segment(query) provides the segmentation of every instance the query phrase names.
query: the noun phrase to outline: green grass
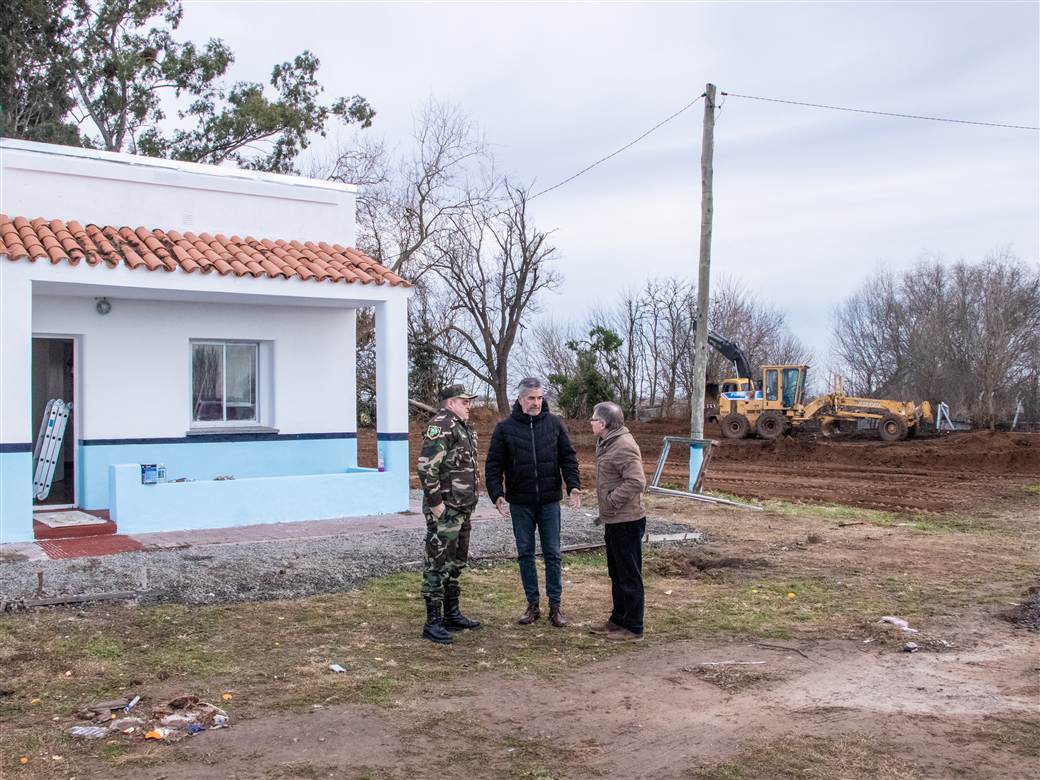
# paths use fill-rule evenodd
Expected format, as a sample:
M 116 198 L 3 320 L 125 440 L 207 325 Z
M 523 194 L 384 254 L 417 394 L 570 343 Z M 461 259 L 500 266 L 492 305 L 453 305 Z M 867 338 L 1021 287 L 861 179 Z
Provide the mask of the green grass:
M 1012 719 L 999 718 L 996 722 L 1000 725 L 988 734 L 993 744 L 999 748 L 1035 758 L 1040 758 L 1040 720 Z
M 844 738 L 830 739 L 819 737 L 789 736 L 747 750 L 731 761 L 712 766 L 693 769 L 686 776 L 692 780 L 772 780 L 776 778 L 799 778 L 805 780 L 832 780 L 836 778 L 868 777 L 877 780 L 910 780 L 919 776 L 917 771 L 906 763 L 899 750 L 876 742 L 860 738 Z
M 361 703 L 394 710 L 418 696 L 466 695 L 468 681 L 485 672 L 504 678 L 560 679 L 591 663 L 634 650 L 589 636 L 578 624 L 562 632 L 543 622 L 524 628 L 514 623 L 525 602 L 514 562 L 472 566 L 463 576 L 463 610 L 485 622 L 484 630 L 459 633 L 454 647 L 435 646 L 419 638 L 424 614 L 415 571 L 381 577 L 354 591 L 283 601 L 197 606 L 102 607 L 76 612 L 61 609 L 17 613 L 0 617 L 0 665 L 12 694 L 0 701 L 0 717 L 14 725 L 6 736 L 0 769 L 12 769 L 11 757 L 59 754 L 88 764 L 138 768 L 175 757 L 177 752 L 152 746 L 71 742 L 64 734 L 77 708 L 96 700 L 139 693 L 151 704 L 163 697 L 188 691 L 226 707 L 234 720 L 282 711 L 307 711 L 314 705 Z M 647 644 L 695 637 L 746 638 L 857 637 L 882 614 L 900 614 L 915 623 L 932 613 L 979 601 L 982 582 L 965 575 L 937 582 L 875 571 L 791 574 L 777 567 L 729 569 L 666 577 L 647 574 Z M 610 600 L 604 553 L 571 554 L 565 557 L 566 611 L 573 623 L 603 618 Z M 502 745 L 502 778 L 551 778 L 559 765 L 545 745 Z M 1001 737 L 1011 744 L 1028 744 L 1018 730 Z M 660 551 L 646 549 L 647 572 Z M 342 663 L 347 674 L 330 673 L 329 663 Z M 717 767 L 718 777 L 745 769 Z M 233 700 L 223 703 L 223 691 L 233 691 Z
M 822 504 L 798 503 L 774 500 L 760 502 L 769 513 L 781 516 L 792 516 L 838 522 L 860 522 L 881 525 L 896 525 L 910 522 L 912 517 L 906 514 L 835 504 Z
M 710 496 L 727 500 L 743 504 L 752 503 L 759 505 L 762 505 L 761 501 L 748 497 L 717 490 L 705 490 L 703 494 Z
M 103 635 L 99 635 L 78 643 L 68 639 L 65 644 L 65 650 L 70 653 L 80 653 L 87 657 L 100 660 L 118 660 L 126 657 L 127 649 L 121 641 Z
M 881 526 L 902 527 L 914 530 L 935 533 L 995 534 L 1013 533 L 1013 529 L 1002 529 L 988 519 L 951 513 L 939 515 L 927 515 L 915 513 L 901 513 L 835 504 L 806 504 L 774 500 L 760 502 L 770 514 L 783 517 L 811 518 L 838 523 L 862 523 Z
M 704 584 L 699 589 L 704 595 L 694 603 L 684 599 L 654 599 L 652 628 L 653 634 L 671 639 L 724 635 L 749 637 L 778 638 L 788 637 L 825 624 L 858 625 L 865 610 L 871 609 L 866 593 L 857 592 L 838 582 L 804 581 L 759 581 L 735 587 L 731 584 Z

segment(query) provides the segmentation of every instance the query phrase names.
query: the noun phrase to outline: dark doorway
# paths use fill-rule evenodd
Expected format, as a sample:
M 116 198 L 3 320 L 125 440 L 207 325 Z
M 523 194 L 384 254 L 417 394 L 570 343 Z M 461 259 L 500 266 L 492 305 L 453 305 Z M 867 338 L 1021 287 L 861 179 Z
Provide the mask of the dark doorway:
M 74 341 L 68 338 L 34 338 L 32 345 L 32 428 L 34 448 L 38 438 L 45 411 L 50 400 L 59 399 L 71 404 L 73 400 L 74 386 Z M 70 506 L 75 504 L 75 428 L 74 423 L 75 407 L 67 423 L 49 494 L 42 500 L 34 498 L 34 504 L 38 506 Z

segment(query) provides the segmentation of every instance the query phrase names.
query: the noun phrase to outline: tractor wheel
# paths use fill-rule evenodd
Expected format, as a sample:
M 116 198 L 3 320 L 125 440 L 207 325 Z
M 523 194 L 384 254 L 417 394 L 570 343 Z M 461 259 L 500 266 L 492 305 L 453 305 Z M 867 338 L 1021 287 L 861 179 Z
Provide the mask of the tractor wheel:
M 731 413 L 722 419 L 721 428 L 723 436 L 730 439 L 741 439 L 747 436 L 749 429 L 749 421 L 744 415 L 737 413 Z
M 821 435 L 825 438 L 835 438 L 841 436 L 843 432 L 840 421 L 836 419 L 830 418 L 821 423 L 820 428 Z
M 908 433 L 908 429 L 905 421 L 900 417 L 889 413 L 884 415 L 881 419 L 878 426 L 880 437 L 883 441 L 890 442 L 900 441 L 906 438 Z
M 787 419 L 779 412 L 770 410 L 762 413 L 757 420 L 756 429 L 757 434 L 762 438 L 768 440 L 773 440 L 778 438 L 785 432 L 787 425 Z

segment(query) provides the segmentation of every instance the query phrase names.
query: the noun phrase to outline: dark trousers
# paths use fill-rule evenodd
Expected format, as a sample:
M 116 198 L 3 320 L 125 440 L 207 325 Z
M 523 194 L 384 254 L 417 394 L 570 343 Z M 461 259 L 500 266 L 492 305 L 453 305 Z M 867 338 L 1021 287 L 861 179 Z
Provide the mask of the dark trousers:
M 608 571 L 611 581 L 613 607 L 610 619 L 614 624 L 621 626 L 637 634 L 643 634 L 644 606 L 644 590 L 641 569 L 641 546 L 646 526 L 646 519 L 619 523 L 609 523 L 604 525 Z
M 560 606 L 562 591 L 560 540 L 561 518 L 559 501 L 548 504 L 528 506 L 509 504 L 517 550 L 518 561 L 522 583 L 528 603 L 535 604 L 539 602 L 539 586 L 535 558 L 535 532 L 537 528 L 541 546 L 545 569 L 547 599 L 550 606 Z

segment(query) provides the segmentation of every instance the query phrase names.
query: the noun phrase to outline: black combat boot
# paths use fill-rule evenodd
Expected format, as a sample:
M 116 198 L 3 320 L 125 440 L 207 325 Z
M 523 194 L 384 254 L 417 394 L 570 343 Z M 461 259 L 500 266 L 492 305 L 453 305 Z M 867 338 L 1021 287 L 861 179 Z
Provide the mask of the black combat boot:
M 453 643 L 453 639 L 450 633 L 445 629 L 443 620 L 441 603 L 430 599 L 426 599 L 427 619 L 423 628 L 422 637 L 436 643 L 443 644 L 449 644 Z
M 443 624 L 445 628 L 454 630 L 463 629 L 476 629 L 481 626 L 481 622 L 467 618 L 461 613 L 459 607 L 460 590 L 457 583 L 447 583 L 445 588 Z

